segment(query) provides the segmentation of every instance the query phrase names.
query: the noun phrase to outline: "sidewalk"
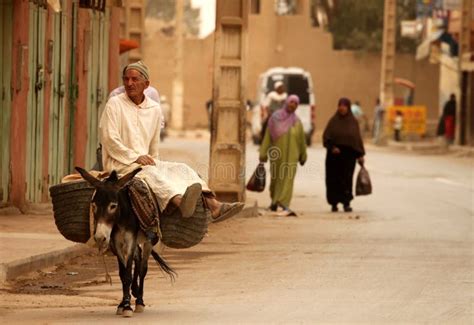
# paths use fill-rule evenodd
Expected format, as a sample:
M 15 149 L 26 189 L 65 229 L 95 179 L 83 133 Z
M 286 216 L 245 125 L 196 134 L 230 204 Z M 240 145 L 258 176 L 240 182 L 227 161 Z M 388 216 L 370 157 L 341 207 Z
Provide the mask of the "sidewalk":
M 92 250 L 93 249 L 83 244 L 77 244 L 64 238 L 57 230 L 52 214 L 47 215 L 0 215 L 0 283 L 13 279 L 21 275 L 31 272 L 63 262 Z M 258 216 L 258 209 L 253 201 L 249 201 L 254 203 L 248 206 L 240 213 L 235 217 L 241 217 L 245 218 Z
M 387 147 L 394 149 L 408 151 L 423 154 L 450 154 L 461 157 L 474 157 L 474 147 L 467 146 L 453 145 L 448 145 L 442 141 L 438 139 L 429 139 L 421 141 L 405 141 L 397 142 L 392 140 L 388 140 Z
M 438 140 L 434 139 L 418 141 L 403 141 L 397 142 L 393 140 L 387 140 L 387 146 L 394 149 L 403 150 L 420 153 L 433 154 L 439 154 L 448 153 L 448 146 L 444 143 Z
M 90 249 L 86 245 L 74 243 L 65 239 L 58 231 L 52 214 L 34 215 L 32 214 L 0 215 L 0 282 L 10 280 L 22 274 L 27 273 L 62 262 L 73 257 L 80 255 Z
M 87 245 L 75 243 L 65 239 L 58 231 L 54 222 L 51 204 L 30 204 L 25 210 L 26 214 L 22 214 L 16 207 L 0 207 L 0 283 L 13 279 L 18 276 L 60 263 L 91 250 Z M 207 130 L 184 131 L 181 135 L 173 135 L 162 144 L 161 155 L 167 160 L 184 162 L 207 176 L 207 168 L 208 150 L 202 151 L 195 141 L 207 143 L 209 135 Z M 256 217 L 259 209 L 254 205 L 256 200 L 250 197 L 247 201 L 247 206 L 237 217 Z M 182 139 L 190 140 L 185 144 L 178 142 Z M 202 165 L 206 166 L 205 170 L 199 169 Z M 201 164 L 196 166 L 196 161 Z

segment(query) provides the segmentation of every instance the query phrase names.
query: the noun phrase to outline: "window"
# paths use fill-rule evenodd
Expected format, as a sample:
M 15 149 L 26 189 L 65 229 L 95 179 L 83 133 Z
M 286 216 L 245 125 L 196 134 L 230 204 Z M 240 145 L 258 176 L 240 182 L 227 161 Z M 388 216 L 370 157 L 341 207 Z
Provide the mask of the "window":
M 289 15 L 294 15 L 298 13 L 298 0 L 275 0 L 275 10 L 276 14 L 280 16 Z
M 260 0 L 251 0 L 251 14 L 260 14 Z
M 300 74 L 275 74 L 268 78 L 267 83 L 267 93 L 274 90 L 274 83 L 278 81 L 282 81 L 284 83 L 286 91 L 288 95 L 294 94 L 298 96 L 301 104 L 309 104 L 310 99 L 309 96 L 309 86 L 308 79 L 304 75 Z
M 312 0 L 310 10 L 310 16 L 313 28 L 314 27 L 327 28 L 329 24 L 329 17 L 331 13 L 334 9 L 334 0 Z
M 87 8 L 96 10 L 105 11 L 105 8 L 106 0 L 79 0 L 79 7 L 82 8 Z
M 300 103 L 303 104 L 309 104 L 309 86 L 307 78 L 303 75 L 295 74 L 291 74 L 293 75 L 287 75 L 287 93 L 289 94 L 293 94 L 297 95 L 300 99 Z

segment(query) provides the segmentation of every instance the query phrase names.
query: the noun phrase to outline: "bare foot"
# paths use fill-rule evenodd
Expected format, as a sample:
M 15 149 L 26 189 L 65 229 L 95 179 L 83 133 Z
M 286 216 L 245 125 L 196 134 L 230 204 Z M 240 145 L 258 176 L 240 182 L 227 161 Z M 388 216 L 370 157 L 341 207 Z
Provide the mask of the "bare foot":
M 222 204 L 222 203 L 217 200 L 214 198 L 206 198 L 206 202 L 211 211 L 211 215 L 213 218 L 217 218 L 219 216 Z

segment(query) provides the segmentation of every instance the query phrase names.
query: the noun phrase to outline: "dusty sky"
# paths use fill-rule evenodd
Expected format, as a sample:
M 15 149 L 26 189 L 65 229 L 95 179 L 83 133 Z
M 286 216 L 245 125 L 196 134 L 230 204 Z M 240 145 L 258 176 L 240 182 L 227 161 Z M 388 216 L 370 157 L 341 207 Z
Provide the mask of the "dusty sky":
M 214 30 L 215 26 L 215 10 L 216 0 L 192 0 L 192 6 L 201 8 L 201 25 L 199 37 L 203 38 L 210 34 Z

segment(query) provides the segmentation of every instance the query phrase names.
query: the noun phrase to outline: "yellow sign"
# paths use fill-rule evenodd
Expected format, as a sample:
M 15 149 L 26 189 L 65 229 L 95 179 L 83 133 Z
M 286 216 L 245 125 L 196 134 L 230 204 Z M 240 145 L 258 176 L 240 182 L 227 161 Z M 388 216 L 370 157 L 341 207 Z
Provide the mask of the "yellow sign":
M 388 128 L 385 128 L 391 133 L 393 133 L 393 128 L 396 115 L 398 111 L 401 111 L 403 120 L 402 134 L 411 134 L 424 135 L 426 132 L 426 122 L 427 110 L 425 106 L 393 106 L 388 108 L 386 115 L 386 123 L 388 124 Z

